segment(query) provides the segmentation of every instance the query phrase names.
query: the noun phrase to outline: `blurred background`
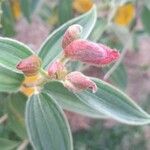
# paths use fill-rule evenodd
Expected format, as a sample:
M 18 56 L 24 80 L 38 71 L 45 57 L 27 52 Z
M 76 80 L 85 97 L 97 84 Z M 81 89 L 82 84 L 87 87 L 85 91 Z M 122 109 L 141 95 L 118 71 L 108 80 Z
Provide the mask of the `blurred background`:
M 150 0 L 69 0 L 1 0 L 1 25 L 0 32 L 1 36 L 16 39 L 26 44 L 34 50 L 37 51 L 44 40 L 54 30 L 69 20 L 86 12 L 96 3 L 97 9 L 98 17 L 93 31 L 89 37 L 90 40 L 98 43 L 102 43 L 119 50 L 122 54 L 122 61 L 113 73 L 107 77 L 105 76 L 108 71 L 113 65 L 104 68 L 90 67 L 86 67 L 81 64 L 73 67 L 77 70 L 83 67 L 84 73 L 93 76 L 98 77 L 102 79 L 106 77 L 107 82 L 111 83 L 126 93 L 131 97 L 145 110 L 150 113 L 150 35 Z M 150 144 L 149 140 L 150 136 L 150 126 L 131 126 L 122 124 L 112 120 L 99 120 L 88 118 L 71 112 L 65 111 L 69 120 L 73 134 L 75 150 L 150 150 Z M 7 148 L 6 150 L 14 150 L 15 141 L 20 140 L 20 138 L 15 129 L 11 127 L 6 123 L 0 123 L 0 138 L 6 138 L 10 140 L 1 142 L 0 145 L 0 150 L 5 150 L 1 145 L 10 144 L 10 149 Z M 0 100 L 0 116 L 3 116 L 3 111 L 2 102 Z M 30 146 L 26 149 L 32 149 Z

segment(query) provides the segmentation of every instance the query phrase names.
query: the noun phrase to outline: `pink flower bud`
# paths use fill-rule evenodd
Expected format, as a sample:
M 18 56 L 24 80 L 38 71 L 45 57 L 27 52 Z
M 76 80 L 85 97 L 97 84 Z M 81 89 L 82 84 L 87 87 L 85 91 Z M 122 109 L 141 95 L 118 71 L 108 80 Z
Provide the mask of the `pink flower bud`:
M 66 74 L 67 72 L 63 64 L 59 61 L 56 61 L 49 67 L 48 71 L 48 75 L 51 77 L 57 79 L 55 78 L 59 79 L 63 78 Z
M 114 49 L 112 49 L 102 44 L 100 44 L 94 43 L 86 40 L 82 40 L 80 39 L 72 42 L 64 49 L 64 52 L 65 56 L 71 58 L 72 60 L 76 60 L 87 63 L 97 66 L 101 66 L 109 64 L 118 59 L 120 55 L 118 51 Z
M 64 83 L 64 86 L 70 90 L 74 92 L 79 92 L 86 89 L 90 88 L 94 94 L 97 90 L 97 87 L 95 83 L 86 76 L 81 73 L 82 72 L 74 71 L 76 72 L 72 72 L 67 75 L 65 79 L 66 79 Z
M 80 36 L 82 32 L 82 26 L 78 25 L 79 24 L 75 24 L 71 26 L 66 30 L 66 31 L 63 37 L 62 43 L 62 47 L 63 49 L 67 46 L 73 41 L 79 38 L 80 38 Z
M 38 74 L 39 70 L 41 66 L 41 61 L 39 57 L 35 55 L 33 55 L 29 57 L 22 60 L 18 63 L 16 67 L 17 69 L 22 71 L 26 76 L 33 76 L 37 74 Z

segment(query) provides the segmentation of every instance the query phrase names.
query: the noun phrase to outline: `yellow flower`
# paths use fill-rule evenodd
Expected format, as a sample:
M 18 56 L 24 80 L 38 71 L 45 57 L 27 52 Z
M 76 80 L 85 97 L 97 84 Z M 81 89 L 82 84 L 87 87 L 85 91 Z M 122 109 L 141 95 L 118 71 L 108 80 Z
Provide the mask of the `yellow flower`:
M 11 0 L 11 5 L 12 13 L 15 19 L 18 20 L 21 16 L 21 11 L 20 4 L 19 0 Z
M 86 12 L 91 9 L 91 8 L 93 5 L 93 1 L 91 0 L 74 0 L 73 3 L 73 7 L 77 12 L 82 13 Z
M 38 80 L 40 79 L 40 75 L 34 75 L 36 76 L 31 76 L 25 77 L 25 79 L 22 86 L 21 85 L 20 91 L 25 94 L 25 95 L 30 96 L 36 91 L 36 88 L 34 87 L 27 87 L 23 85 L 28 84 L 33 84 Z
M 133 4 L 131 3 L 127 3 L 122 6 L 120 6 L 116 12 L 114 19 L 114 22 L 119 25 L 121 26 L 125 26 L 129 25 L 129 24 L 132 20 L 135 14 L 135 8 Z

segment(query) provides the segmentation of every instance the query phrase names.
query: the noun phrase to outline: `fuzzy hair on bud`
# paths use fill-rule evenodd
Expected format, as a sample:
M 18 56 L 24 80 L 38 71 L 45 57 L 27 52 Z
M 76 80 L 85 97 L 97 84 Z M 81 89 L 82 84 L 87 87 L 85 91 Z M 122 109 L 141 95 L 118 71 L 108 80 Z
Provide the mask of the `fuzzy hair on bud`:
M 66 31 L 63 37 L 62 43 L 62 47 L 63 49 L 67 46 L 73 41 L 79 38 L 80 38 L 80 36 L 82 32 L 83 27 L 77 24 L 73 24 L 75 25 L 71 25 Z
M 56 78 L 60 79 L 64 77 L 65 76 L 67 72 L 64 65 L 59 61 L 58 60 L 56 61 L 49 67 L 48 71 L 48 75 L 51 77 L 56 79 Z
M 71 59 L 71 60 L 75 60 L 79 61 L 93 65 L 97 66 L 101 66 L 109 64 L 115 61 L 119 58 L 120 54 L 116 49 L 112 49 L 102 44 L 98 44 L 87 40 L 79 39 L 77 40 L 75 40 L 68 45 L 64 50 L 64 52 L 65 56 Z
M 64 86 L 68 89 L 74 92 L 79 92 L 83 90 L 90 89 L 91 89 L 94 94 L 97 90 L 97 87 L 95 83 L 86 76 L 81 73 L 82 72 L 74 71 L 76 72 L 72 72 L 67 75 L 65 79 Z
M 18 63 L 16 67 L 17 69 L 22 71 L 26 76 L 33 76 L 37 74 L 38 74 L 39 70 L 41 66 L 41 61 L 39 57 L 35 55 L 33 55 L 29 57 L 22 60 Z

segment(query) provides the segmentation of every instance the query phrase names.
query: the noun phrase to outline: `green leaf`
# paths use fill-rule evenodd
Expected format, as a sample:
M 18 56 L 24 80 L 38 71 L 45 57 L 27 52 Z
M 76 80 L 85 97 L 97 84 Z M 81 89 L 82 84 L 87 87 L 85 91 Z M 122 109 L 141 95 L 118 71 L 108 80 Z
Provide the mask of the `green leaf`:
M 113 85 L 118 86 L 118 88 L 122 88 L 120 89 L 125 90 L 127 86 L 127 73 L 125 69 L 125 66 L 122 64 L 121 63 L 110 77 L 110 79 Z
M 2 138 L 0 138 L 0 150 L 13 150 L 17 148 L 18 145 L 19 147 L 20 142 L 10 140 Z
M 31 21 L 31 17 L 33 13 L 36 9 L 38 5 L 41 1 L 42 0 L 20 0 L 21 9 L 23 13 L 23 14 L 29 22 Z
M 13 93 L 8 96 L 7 103 L 7 109 L 9 120 L 9 125 L 10 127 L 17 135 L 18 136 L 23 139 L 26 139 L 27 137 L 25 125 L 24 115 L 26 102 L 27 98 L 26 96 L 19 92 L 17 93 Z
M 11 70 L 0 66 L 0 92 L 13 92 L 17 91 L 20 87 L 22 83 L 24 80 L 24 75 L 20 73 L 15 72 Z
M 102 18 L 98 18 L 100 19 L 97 19 L 95 26 L 90 36 L 90 40 L 95 42 L 99 41 L 99 40 L 106 29 L 107 27 L 107 23 L 106 19 Z
M 62 84 L 63 83 L 61 83 L 57 81 L 52 81 L 54 82 L 50 82 L 45 85 L 43 91 L 45 91 L 54 99 L 63 107 L 61 108 L 71 111 L 87 116 L 95 118 L 106 118 L 106 115 L 103 114 L 98 112 L 99 111 L 96 111 L 92 108 L 87 105 L 78 98 L 77 97 L 76 95 L 66 89 Z
M 12 70 L 17 71 L 19 70 L 16 69 L 16 65 L 20 60 L 25 58 L 33 54 L 35 52 L 32 52 L 30 48 L 29 48 L 25 45 L 22 43 L 15 40 L 10 39 L 8 38 L 4 38 L 0 37 L 0 66 L 3 66 Z
M 30 18 L 31 20 L 30 16 L 31 18 L 31 12 L 30 8 L 31 2 L 30 0 L 20 0 L 21 9 L 23 13 L 23 14 L 29 22 L 30 20 L 31 22 Z
M 42 0 L 31 0 L 31 13 L 33 13 L 36 9 L 38 7 L 39 3 L 42 3 Z
M 62 24 L 69 20 L 71 17 L 72 19 L 72 0 L 62 0 L 64 1 L 60 0 L 58 5 L 59 19 L 60 24 Z
M 144 3 L 146 7 L 150 10 L 150 5 L 149 0 L 144 0 Z
M 114 85 L 117 86 L 117 87 L 123 89 L 121 90 L 125 90 L 127 86 L 127 73 L 125 67 L 123 63 L 121 63 L 113 73 L 108 80 Z M 107 72 L 112 66 L 111 66 L 107 68 L 102 69 L 105 71 L 103 72 Z
M 26 107 L 26 121 L 27 129 L 30 141 L 35 150 L 46 150 L 50 149 L 53 150 L 72 150 L 72 141 L 71 134 L 68 123 L 61 108 L 59 106 L 49 95 L 44 93 L 40 93 L 40 94 L 33 95 L 28 101 Z
M 94 5 L 93 8 L 88 12 L 76 18 L 69 21 L 60 27 L 51 34 L 46 40 L 40 49 L 39 54 L 40 57 L 43 61 L 43 68 L 46 68 L 49 64 L 50 63 L 55 59 L 56 59 L 62 50 L 61 45 L 62 38 L 66 29 L 71 25 L 74 24 L 81 24 L 79 25 L 83 26 L 83 32 L 81 36 L 82 38 L 86 39 L 88 37 L 92 30 L 95 24 L 97 15 L 96 12 L 96 8 Z
M 145 6 L 143 9 L 141 14 L 141 18 L 145 31 L 149 33 L 150 35 L 150 10 Z
M 89 91 L 86 91 L 79 93 L 76 94 L 82 101 L 94 109 L 107 115 L 121 122 L 126 123 L 132 125 L 142 125 L 150 123 L 150 115 L 148 114 L 141 108 L 129 97 L 118 89 L 103 81 L 95 78 L 93 78 L 93 81 L 97 84 L 98 90 L 95 94 L 94 92 L 94 94 Z
M 4 36 L 13 36 L 15 34 L 14 23 L 15 23 L 14 20 L 11 10 L 10 3 L 9 4 L 8 0 L 4 0 L 6 1 L 2 3 L 2 10 L 3 12 L 2 17 L 2 21 L 1 19 L 2 23 L 2 27 L 1 31 Z
M 20 0 L 21 9 L 23 13 L 23 14 L 29 22 L 31 21 L 31 17 L 38 4 L 40 1 L 41 0 Z
M 0 92 L 0 114 L 5 114 L 6 112 L 5 113 L 7 105 L 6 101 L 8 94 L 9 93 L 4 92 Z

